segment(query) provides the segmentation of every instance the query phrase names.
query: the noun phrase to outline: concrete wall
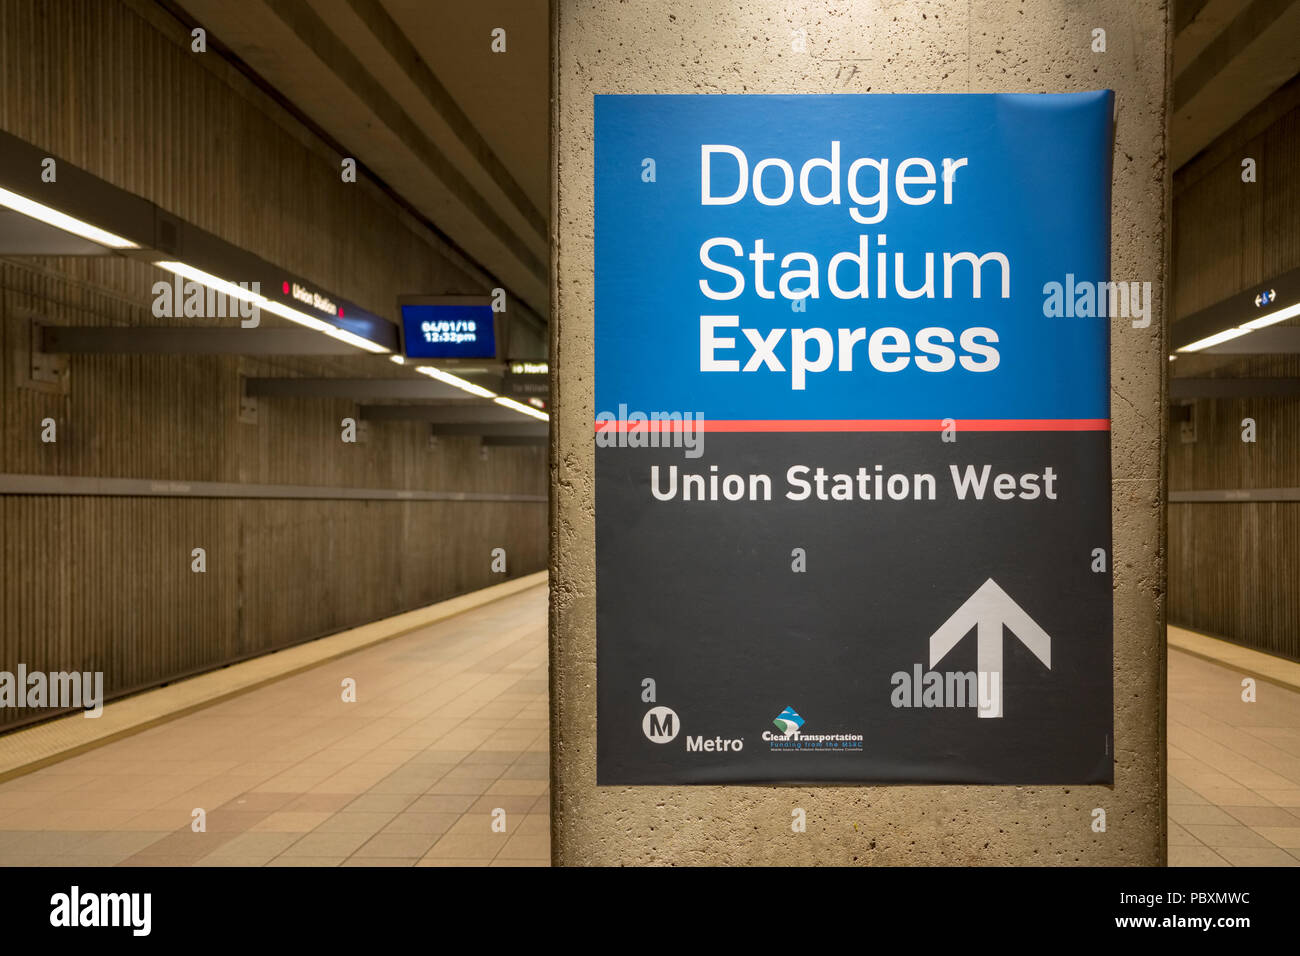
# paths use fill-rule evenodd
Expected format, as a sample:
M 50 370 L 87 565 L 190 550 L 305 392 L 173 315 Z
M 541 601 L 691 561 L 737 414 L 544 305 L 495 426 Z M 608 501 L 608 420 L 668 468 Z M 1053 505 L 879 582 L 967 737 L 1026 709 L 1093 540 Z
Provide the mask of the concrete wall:
M 557 416 L 552 439 L 552 727 L 554 859 L 560 864 L 1158 864 L 1165 856 L 1164 712 L 1163 335 L 1167 177 L 1165 162 L 1167 10 L 1158 0 L 1023 3 L 1001 0 L 902 3 L 793 0 L 788 3 L 556 0 L 554 23 L 554 221 L 553 354 Z M 592 95 L 598 93 L 1068 92 L 1101 87 L 1118 91 L 1111 268 L 1115 278 L 1153 282 L 1156 318 L 1146 330 L 1115 320 L 1112 351 L 1116 783 L 1114 787 L 779 787 L 599 788 L 595 786 L 595 615 L 593 529 L 593 316 Z M 791 834 L 790 809 L 796 805 L 808 811 L 808 832 Z M 1092 808 L 1107 809 L 1108 832 L 1091 832 Z M 1091 52 L 1092 29 L 1107 30 L 1107 53 Z M 807 53 L 792 52 L 792 30 L 807 31 Z
M 1276 91 L 1173 176 L 1173 301 L 1177 319 L 1300 267 L 1300 77 Z M 1300 502 L 1174 502 L 1169 505 L 1169 618 L 1171 623 L 1229 639 L 1250 647 L 1300 660 L 1300 590 Z M 1194 402 L 1195 441 L 1184 442 L 1179 432 L 1171 432 L 1169 447 L 1169 486 L 1171 493 L 1196 490 L 1300 488 L 1300 397 L 1274 396 L 1234 399 L 1202 399 Z M 1192 377 L 1300 378 L 1300 355 L 1223 356 L 1182 354 L 1172 368 L 1176 375 Z M 1241 161 L 1248 157 L 1256 159 L 1256 182 L 1243 183 Z M 1256 442 L 1243 443 L 1241 422 L 1248 417 L 1256 421 Z
M 495 493 L 535 499 L 509 502 L 287 500 L 11 495 L 0 496 L 0 670 L 103 670 L 109 695 L 144 686 L 387 616 L 503 580 L 490 566 L 492 548 L 507 549 L 509 577 L 541 570 L 546 559 L 545 448 L 493 446 L 483 457 L 478 438 L 444 437 L 431 449 L 427 424 L 374 420 L 364 444 L 343 444 L 338 423 L 358 410 L 350 399 L 260 399 L 256 424 L 238 421 L 240 376 L 394 376 L 388 357 L 72 356 L 66 395 L 25 388 L 17 374 L 30 315 L 57 325 L 232 324 L 218 319 L 160 319 L 151 315 L 151 285 L 167 274 L 134 259 L 64 257 L 0 261 L 0 472 L 34 475 Z M 0 89 L 0 127 L 332 292 L 390 318 L 400 292 L 482 293 L 491 283 L 371 182 L 341 183 L 338 156 L 216 53 L 193 54 L 186 30 L 154 3 L 0 0 L 0 54 L 9 81 Z M 58 443 L 42 443 L 40 422 L 48 416 L 58 423 Z M 49 714 L 2 708 L 0 725 Z M 197 546 L 207 550 L 207 572 L 191 573 L 190 552 Z M 264 314 L 264 326 L 288 324 Z

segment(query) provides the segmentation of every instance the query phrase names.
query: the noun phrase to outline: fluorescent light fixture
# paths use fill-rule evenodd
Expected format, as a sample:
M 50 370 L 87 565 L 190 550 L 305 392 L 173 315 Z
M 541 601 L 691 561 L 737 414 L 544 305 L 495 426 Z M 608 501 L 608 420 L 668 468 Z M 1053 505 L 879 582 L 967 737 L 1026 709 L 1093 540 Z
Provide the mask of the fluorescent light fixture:
M 1257 330 L 1270 326 L 1300 315 L 1300 302 L 1290 306 L 1279 309 L 1243 323 L 1238 327 L 1230 328 L 1177 349 L 1178 352 L 1193 352 L 1203 350 Z
M 258 305 L 263 310 L 282 317 L 316 331 L 328 334 L 334 327 L 322 321 L 274 300 L 265 299 Z
M 460 389 L 480 397 L 493 399 L 494 402 L 510 409 L 543 421 L 549 421 L 549 415 L 509 398 L 499 396 L 488 390 L 453 374 L 431 366 L 417 366 L 417 371 Z
M 93 242 L 116 249 L 132 249 L 139 248 L 138 244 L 111 233 L 6 189 L 0 188 L 0 204 L 20 213 Z
M 176 261 L 160 261 L 152 263 L 157 267 L 216 290 L 232 298 L 252 303 L 261 303 L 265 299 L 261 294 L 180 262 Z
M 386 353 L 390 351 L 387 347 L 344 329 L 328 326 L 325 333 L 331 337 L 372 353 Z
M 259 293 L 178 261 L 156 261 L 155 266 L 218 291 L 232 298 L 252 303 L 260 309 L 282 317 L 358 348 L 374 353 L 386 353 L 390 351 L 387 347 L 344 329 L 339 328 L 291 307 L 267 298 Z M 400 362 L 401 356 L 393 356 Z
M 290 320 L 311 329 L 328 334 L 334 327 L 297 310 L 267 298 L 260 294 L 229 281 L 178 261 L 158 261 L 153 264 L 160 268 L 219 291 L 228 296 L 255 304 L 260 309 Z
M 549 421 L 549 415 L 531 407 L 506 397 L 496 397 L 493 401 L 503 406 L 519 412 L 544 421 Z
M 445 371 L 429 366 L 418 366 L 415 370 L 474 395 L 485 398 L 497 398 L 496 394 L 478 385 Z
M 1250 329 L 1242 328 L 1230 328 L 1177 349 L 1178 352 L 1193 352 L 1202 350 L 1249 333 Z
M 405 360 L 403 356 L 398 354 L 390 355 L 390 360 L 396 364 L 403 365 Z
M 1241 328 L 1252 331 L 1269 326 L 1293 317 L 1300 315 L 1300 302 L 1293 305 L 1267 314 L 1248 322 L 1242 324 Z

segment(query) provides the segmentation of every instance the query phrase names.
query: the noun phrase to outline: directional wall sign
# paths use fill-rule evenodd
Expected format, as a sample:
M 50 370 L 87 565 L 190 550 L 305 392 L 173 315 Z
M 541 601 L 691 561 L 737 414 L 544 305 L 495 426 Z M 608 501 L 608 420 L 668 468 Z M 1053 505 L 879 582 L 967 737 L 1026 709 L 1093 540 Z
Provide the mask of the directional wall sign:
M 1053 95 L 597 96 L 595 102 L 595 388 L 598 722 L 599 785 L 788 782 L 1079 784 L 1113 781 L 1109 326 L 1150 309 L 1149 285 L 1109 282 L 1112 92 Z
M 538 407 L 544 408 L 549 405 L 550 389 L 549 364 L 544 361 L 532 360 L 513 360 L 506 363 L 502 384 L 503 392 L 508 395 L 528 401 Z

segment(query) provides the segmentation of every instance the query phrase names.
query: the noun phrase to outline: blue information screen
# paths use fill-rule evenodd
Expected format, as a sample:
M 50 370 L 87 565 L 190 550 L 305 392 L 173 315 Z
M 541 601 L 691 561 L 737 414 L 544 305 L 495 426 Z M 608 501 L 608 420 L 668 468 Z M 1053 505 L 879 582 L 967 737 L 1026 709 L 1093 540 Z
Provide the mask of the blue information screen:
M 490 304 L 404 304 L 400 305 L 405 356 L 411 358 L 442 359 L 456 358 L 479 359 L 491 359 L 496 357 L 496 346 L 494 330 L 494 315 Z

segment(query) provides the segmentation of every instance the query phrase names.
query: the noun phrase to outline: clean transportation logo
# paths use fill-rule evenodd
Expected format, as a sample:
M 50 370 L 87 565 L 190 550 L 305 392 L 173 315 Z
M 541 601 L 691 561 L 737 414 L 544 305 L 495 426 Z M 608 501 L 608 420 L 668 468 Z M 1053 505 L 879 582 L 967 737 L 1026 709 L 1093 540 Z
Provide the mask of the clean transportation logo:
M 773 723 L 782 733 L 787 735 L 796 732 L 802 727 L 805 722 L 803 718 L 791 707 L 787 706 L 778 717 L 774 719 Z
M 864 737 L 860 734 L 850 733 L 828 734 L 806 734 L 801 731 L 807 721 L 789 705 L 771 722 L 781 732 L 777 734 L 767 731 L 763 732 L 762 739 L 768 742 L 770 751 L 825 752 L 862 752 Z

